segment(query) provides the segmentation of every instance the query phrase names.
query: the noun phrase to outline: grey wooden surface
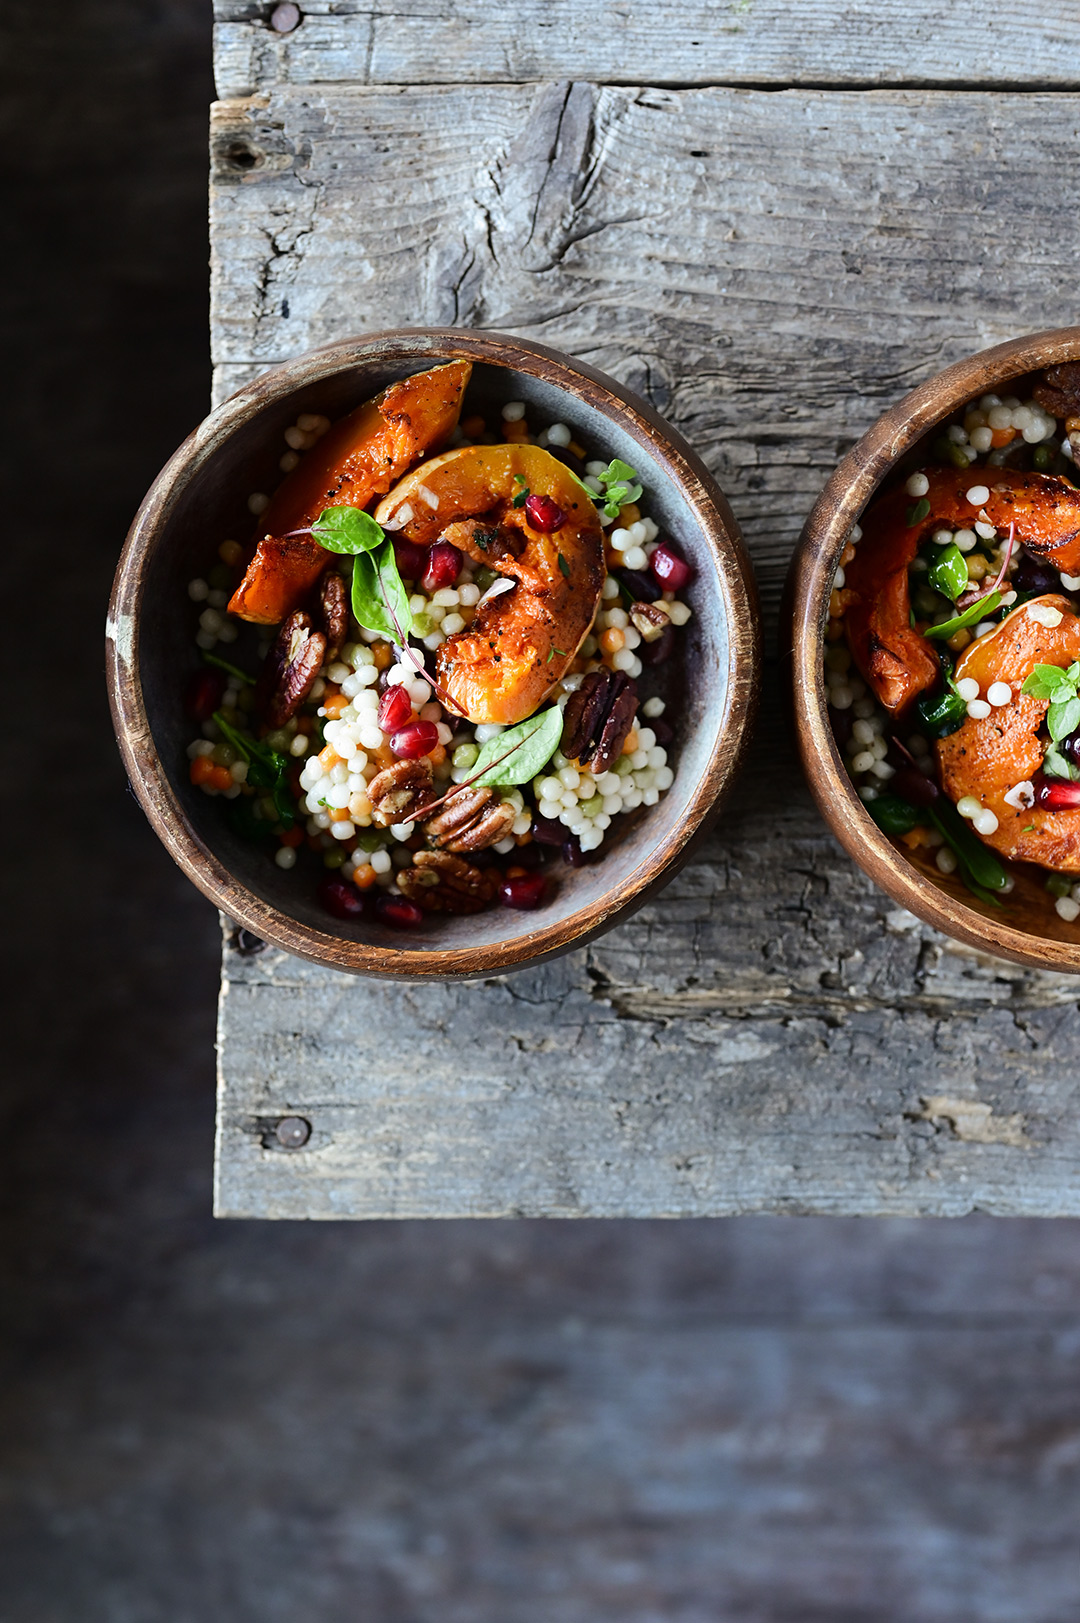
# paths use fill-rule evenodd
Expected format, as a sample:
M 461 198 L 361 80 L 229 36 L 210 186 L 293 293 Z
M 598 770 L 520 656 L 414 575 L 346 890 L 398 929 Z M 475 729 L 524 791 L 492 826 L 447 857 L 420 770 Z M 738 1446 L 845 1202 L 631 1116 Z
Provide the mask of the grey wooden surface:
M 213 347 L 218 398 L 268 365 L 350 331 L 438 321 L 510 330 L 567 348 L 643 391 L 701 450 L 731 498 L 759 572 L 771 645 L 782 573 L 804 517 L 838 455 L 904 390 L 959 355 L 1019 332 L 1075 319 L 1077 97 L 1067 87 L 1080 80 L 1075 21 L 986 27 L 979 8 L 954 5 L 935 30 L 925 7 L 844 8 L 830 37 L 830 8 L 703 8 L 701 72 L 670 68 L 684 12 L 656 6 L 618 33 L 600 7 L 574 8 L 594 24 L 576 70 L 609 82 L 567 82 L 565 30 L 537 31 L 529 50 L 508 56 L 494 11 L 451 8 L 421 49 L 414 12 L 316 8 L 282 41 L 235 5 L 219 6 L 219 102 L 213 115 Z M 638 917 L 586 951 L 536 972 L 472 986 L 391 989 L 359 983 L 268 950 L 245 960 L 226 945 L 221 1018 L 218 1211 L 233 1216 L 670 1215 L 772 1211 L 840 1213 L 1080 1213 L 1075 1077 L 1077 983 L 978 959 L 894 910 L 826 836 L 799 781 L 771 671 L 754 759 L 706 853 Z M 272 1124 L 295 1111 L 314 1128 L 303 1151 L 277 1148 Z M 845 84 L 947 81 L 949 89 L 848 89 Z M 651 86 L 615 82 L 654 61 L 668 64 Z M 784 84 L 783 92 L 733 88 L 730 81 Z M 380 1032 L 379 1065 L 369 1063 L 370 1032 Z

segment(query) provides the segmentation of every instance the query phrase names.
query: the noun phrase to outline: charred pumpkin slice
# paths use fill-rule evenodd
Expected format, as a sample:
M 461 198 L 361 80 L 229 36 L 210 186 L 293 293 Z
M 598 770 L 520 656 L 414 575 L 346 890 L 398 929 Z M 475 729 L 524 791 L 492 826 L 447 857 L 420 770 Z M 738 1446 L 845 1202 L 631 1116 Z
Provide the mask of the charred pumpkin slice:
M 845 572 L 845 632 L 856 666 L 883 706 L 896 715 L 938 680 L 939 664 L 933 648 L 917 627 L 912 627 L 908 572 L 923 541 L 938 527 L 969 527 L 982 520 L 1004 533 L 1014 524 L 1016 540 L 1067 573 L 1080 569 L 1080 491 L 1056 476 L 985 467 L 964 470 L 927 468 L 929 513 L 913 525 L 907 521 L 915 503 L 903 486 L 893 490 L 872 506 L 862 520 L 863 538 Z M 967 495 L 971 490 L 987 492 L 985 501 L 972 502 Z
M 992 705 L 986 718 L 969 717 L 957 731 L 937 742 L 943 789 L 955 803 L 970 795 L 994 813 L 999 824 L 994 833 L 979 837 L 1004 856 L 1063 872 L 1080 873 L 1080 809 L 1049 810 L 1014 805 L 1004 798 L 1020 784 L 1032 781 L 1041 766 L 1047 744 L 1038 735 L 1049 703 L 1020 691 L 1038 663 L 1066 667 L 1080 658 L 1080 620 L 1065 597 L 1049 593 L 1019 607 L 964 652 L 955 669 L 955 680 L 975 679 L 983 698 L 994 683 L 1007 684 L 1013 696 L 1004 706 Z
M 471 374 L 471 362 L 456 361 L 400 380 L 335 424 L 284 481 L 260 521 L 261 537 L 242 581 L 229 604 L 229 611 L 253 623 L 276 624 L 300 606 L 333 556 L 309 538 L 289 533 L 308 526 L 329 506 L 366 507 L 374 497 L 384 494 L 417 458 L 446 440 L 458 422 L 463 396 Z
M 514 724 L 533 714 L 567 670 L 595 618 L 604 578 L 603 532 L 590 494 L 556 458 L 540 447 L 507 444 L 460 448 L 424 463 L 392 491 L 376 509 L 376 522 L 423 546 L 443 535 L 479 564 L 488 564 L 506 579 L 500 596 L 490 592 L 468 628 L 448 637 L 437 652 L 438 679 L 456 706 L 474 722 Z

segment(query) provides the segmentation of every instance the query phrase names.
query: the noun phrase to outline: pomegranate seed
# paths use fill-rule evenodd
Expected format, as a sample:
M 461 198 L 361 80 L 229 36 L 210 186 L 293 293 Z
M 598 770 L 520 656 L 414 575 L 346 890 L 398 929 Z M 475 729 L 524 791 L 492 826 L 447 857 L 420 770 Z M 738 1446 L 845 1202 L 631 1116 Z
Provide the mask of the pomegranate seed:
M 331 876 L 324 879 L 318 887 L 318 897 L 323 907 L 333 916 L 342 920 L 350 920 L 362 917 L 366 910 L 366 900 L 363 894 L 351 883 L 338 876 Z
M 562 846 L 562 854 L 564 862 L 572 868 L 579 868 L 585 864 L 585 855 L 576 836 L 572 836 L 565 840 Z
M 896 794 L 914 806 L 923 808 L 931 806 L 939 797 L 939 790 L 937 784 L 919 769 L 909 765 L 901 765 L 895 772 L 888 786 L 888 792 Z
M 413 712 L 411 699 L 407 689 L 400 685 L 392 685 L 385 689 L 380 700 L 377 714 L 378 726 L 385 734 L 393 734 L 398 732 L 408 724 L 412 717 Z
M 219 706 L 224 692 L 226 681 L 225 672 L 212 668 L 207 668 L 196 672 L 189 685 L 186 696 L 186 707 L 190 715 L 200 723 L 207 721 Z
M 565 513 L 550 496 L 543 494 L 530 494 L 525 501 L 525 512 L 529 522 L 534 528 L 543 533 L 553 533 L 559 530 L 566 521 Z
M 671 657 L 675 647 L 675 631 L 673 626 L 669 624 L 654 641 L 641 643 L 639 654 L 645 664 L 658 665 L 664 663 Z
M 1035 792 L 1035 804 L 1042 809 L 1054 811 L 1080 808 L 1080 782 L 1074 782 L 1049 778 L 1039 771 L 1032 782 Z
M 427 570 L 429 558 L 429 549 L 403 538 L 394 540 L 393 545 L 398 570 L 402 577 L 415 582 L 423 577 Z
M 416 720 L 394 732 L 390 740 L 393 753 L 400 758 L 409 759 L 417 759 L 430 753 L 439 743 L 437 724 L 429 721 Z
M 650 558 L 650 567 L 654 577 L 663 589 L 677 592 L 687 585 L 693 577 L 694 569 L 678 553 L 671 542 L 665 541 L 656 547 Z
M 547 818 L 537 813 L 534 814 L 532 831 L 535 841 L 548 846 L 562 846 L 566 837 L 565 826 L 556 820 Z
M 520 910 L 530 910 L 539 906 L 545 896 L 546 880 L 542 871 L 506 878 L 500 886 L 500 898 L 504 906 Z
M 376 914 L 381 921 L 393 928 L 404 929 L 413 929 L 423 922 L 424 914 L 418 904 L 402 896 L 394 896 L 382 894 L 377 897 L 375 903 Z
M 453 586 L 460 574 L 463 558 L 462 552 L 450 542 L 438 541 L 431 547 L 426 570 L 422 583 L 425 590 L 429 592 Z

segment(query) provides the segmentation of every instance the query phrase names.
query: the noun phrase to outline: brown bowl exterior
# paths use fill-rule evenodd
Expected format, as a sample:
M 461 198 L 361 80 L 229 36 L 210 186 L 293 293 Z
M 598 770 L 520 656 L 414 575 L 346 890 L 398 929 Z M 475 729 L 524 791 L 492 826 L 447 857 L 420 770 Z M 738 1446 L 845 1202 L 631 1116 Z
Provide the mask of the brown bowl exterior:
M 439 329 L 390 331 L 334 343 L 266 373 L 228 399 L 197 428 L 157 477 L 135 518 L 116 572 L 107 630 L 108 682 L 115 729 L 133 788 L 160 839 L 189 878 L 237 923 L 283 949 L 341 970 L 380 978 L 475 978 L 511 970 L 578 947 L 631 913 L 676 872 L 710 824 L 741 765 L 757 703 L 761 662 L 759 617 L 751 567 L 727 502 L 697 455 L 647 404 L 593 368 L 537 344 L 496 334 Z M 469 918 L 445 918 L 412 934 L 390 932 L 375 922 L 331 922 L 292 874 L 232 837 L 209 799 L 187 784 L 184 745 L 191 733 L 179 698 L 195 660 L 185 615 L 187 579 L 202 572 L 217 540 L 250 532 L 246 493 L 271 488 L 283 429 L 305 410 L 339 415 L 395 378 L 458 357 L 475 363 L 470 398 L 523 399 L 604 450 L 639 466 L 657 521 L 677 534 L 697 570 L 696 609 L 686 642 L 694 679 L 687 685 L 685 724 L 673 788 L 606 848 L 604 861 L 576 870 L 560 868 L 556 897 L 535 914 L 498 908 Z
M 831 583 L 849 532 L 883 481 L 925 435 L 971 399 L 1050 366 L 1080 357 L 1080 326 L 1042 332 L 1001 344 L 953 365 L 907 395 L 873 426 L 838 465 L 806 522 L 788 575 L 785 615 L 796 736 L 804 770 L 825 821 L 854 860 L 894 900 L 932 926 L 970 946 L 1028 966 L 1080 974 L 1080 928 L 1057 918 L 1036 871 L 1018 870 L 1017 884 L 1001 911 L 982 906 L 957 879 L 902 854 L 870 818 L 849 779 L 828 720 L 823 667 Z

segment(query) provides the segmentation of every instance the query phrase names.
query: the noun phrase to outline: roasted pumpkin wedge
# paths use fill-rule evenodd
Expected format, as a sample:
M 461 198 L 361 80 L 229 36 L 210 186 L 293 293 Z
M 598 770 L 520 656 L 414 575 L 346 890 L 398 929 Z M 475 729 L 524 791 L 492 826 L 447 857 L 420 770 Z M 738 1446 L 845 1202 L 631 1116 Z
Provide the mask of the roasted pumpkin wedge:
M 506 444 L 460 448 L 426 462 L 395 487 L 376 510 L 376 521 L 421 546 L 443 535 L 477 563 L 486 564 L 506 578 L 498 596 L 493 588 L 468 628 L 448 637 L 438 650 L 437 670 L 441 685 L 456 706 L 474 722 L 512 724 L 531 716 L 566 672 L 595 617 L 605 574 L 602 529 L 591 496 L 562 463 L 541 447 Z
M 300 606 L 331 560 L 332 555 L 308 537 L 289 534 L 309 526 L 323 509 L 332 506 L 366 507 L 374 498 L 387 492 L 413 462 L 448 439 L 458 421 L 464 392 L 471 374 L 471 362 L 455 361 L 398 381 L 336 423 L 283 482 L 260 521 L 260 535 L 251 562 L 229 605 L 230 612 L 255 623 L 275 625 Z
M 984 697 L 995 683 L 1009 686 L 1013 697 L 1003 705 L 991 704 L 986 717 L 968 717 L 957 731 L 936 742 L 943 788 L 955 803 L 971 796 L 996 815 L 998 827 L 993 833 L 979 836 L 1002 855 L 1062 872 L 1080 873 L 1080 809 L 1044 810 L 1014 794 L 1018 785 L 1030 784 L 1041 767 L 1047 744 L 1038 736 L 1049 703 L 1020 691 L 1037 664 L 1067 667 L 1080 658 L 1080 621 L 1067 598 L 1049 593 L 1016 608 L 1005 620 L 966 649 L 955 667 L 955 680 L 974 679 Z M 1011 792 L 1018 805 L 1005 800 Z
M 912 627 L 908 571 L 923 541 L 938 527 L 969 527 L 982 520 L 1004 533 L 1014 524 L 1017 541 L 1064 572 L 1080 571 L 1080 491 L 1056 476 L 994 468 L 923 470 L 930 487 L 921 505 L 929 508 L 915 524 L 908 521 L 916 502 L 902 485 L 873 505 L 862 520 L 863 538 L 845 572 L 844 628 L 856 666 L 883 706 L 892 713 L 900 713 L 939 679 L 939 663 L 933 648 L 917 627 Z M 986 490 L 986 501 L 971 502 L 968 491 Z

